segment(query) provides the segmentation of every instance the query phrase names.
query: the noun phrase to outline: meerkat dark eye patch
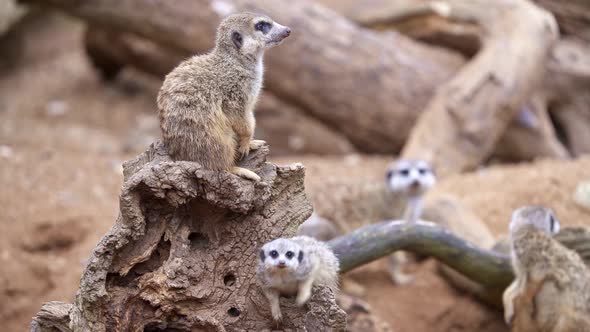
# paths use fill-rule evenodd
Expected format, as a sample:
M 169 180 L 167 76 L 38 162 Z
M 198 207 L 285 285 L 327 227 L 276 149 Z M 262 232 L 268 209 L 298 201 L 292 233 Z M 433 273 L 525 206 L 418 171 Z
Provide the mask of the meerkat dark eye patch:
M 260 253 L 259 253 L 261 261 L 264 262 L 265 260 L 266 255 L 265 254 L 264 250 L 260 250 Z
M 239 32 L 235 31 L 232 34 L 232 40 L 235 46 L 239 49 L 241 48 L 243 44 L 243 40 L 242 36 Z
M 264 34 L 267 34 L 271 29 L 271 24 L 268 22 L 262 21 L 255 23 L 255 30 L 260 31 Z
M 294 257 L 294 253 L 291 251 L 287 251 L 286 255 L 285 255 L 288 259 L 292 259 Z
M 386 174 L 386 178 L 389 180 L 394 174 L 393 170 L 388 170 Z
M 270 252 L 270 256 L 274 259 L 276 259 L 279 255 L 277 251 L 275 250 L 273 250 Z
M 401 169 L 400 171 L 399 169 L 399 174 L 401 174 L 403 176 L 408 176 L 410 172 L 410 170 L 408 169 Z
M 300 264 L 301 263 L 303 259 L 303 255 L 304 255 L 303 251 L 300 251 L 298 256 L 298 260 Z
M 424 168 L 421 168 L 418 170 L 421 175 L 425 175 L 428 171 L 428 170 Z

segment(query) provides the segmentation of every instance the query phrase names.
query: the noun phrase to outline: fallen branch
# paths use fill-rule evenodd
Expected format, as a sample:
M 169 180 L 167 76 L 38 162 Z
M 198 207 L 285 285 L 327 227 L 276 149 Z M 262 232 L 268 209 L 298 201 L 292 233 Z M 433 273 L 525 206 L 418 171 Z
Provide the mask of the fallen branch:
M 509 257 L 494 252 L 481 249 L 470 243 L 458 237 L 448 230 L 433 223 L 420 221 L 414 224 L 408 224 L 404 221 L 394 220 L 363 227 L 346 235 L 334 239 L 328 242 L 331 247 L 339 258 L 343 273 L 399 250 L 405 250 L 420 254 L 434 257 L 474 281 L 491 288 L 505 288 L 514 279 Z

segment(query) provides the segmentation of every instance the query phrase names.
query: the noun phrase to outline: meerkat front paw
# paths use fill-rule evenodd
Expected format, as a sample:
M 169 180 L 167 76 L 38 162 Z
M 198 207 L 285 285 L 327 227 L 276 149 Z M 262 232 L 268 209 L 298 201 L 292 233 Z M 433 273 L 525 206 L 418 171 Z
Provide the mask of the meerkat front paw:
M 299 306 L 303 306 L 309 299 L 311 295 L 311 291 L 306 289 L 302 290 L 300 290 L 297 296 L 296 300 L 296 304 Z
M 257 182 L 261 180 L 261 177 L 254 172 L 248 169 L 240 167 L 235 167 L 232 169 L 232 173 L 244 178 Z
M 249 154 L 250 150 L 250 143 L 248 142 L 244 142 L 246 143 L 241 143 L 238 147 L 237 151 L 238 153 L 238 160 L 241 160 L 245 158 Z
M 260 148 L 261 147 L 266 144 L 266 141 L 262 140 L 250 140 L 250 144 L 249 146 L 250 150 L 256 150 Z
M 282 321 L 282 314 L 280 310 L 280 309 L 276 311 L 274 311 L 272 312 L 272 316 L 274 321 L 278 324 L 280 324 Z

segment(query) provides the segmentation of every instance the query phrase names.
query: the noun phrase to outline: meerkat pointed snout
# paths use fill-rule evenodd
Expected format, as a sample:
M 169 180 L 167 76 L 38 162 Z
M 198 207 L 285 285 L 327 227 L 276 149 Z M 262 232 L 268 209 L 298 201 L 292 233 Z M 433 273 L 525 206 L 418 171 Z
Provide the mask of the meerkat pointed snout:
M 248 155 L 250 151 L 260 148 L 265 142 L 252 139 L 255 127 L 254 108 L 263 83 L 263 55 L 266 50 L 280 44 L 291 32 L 290 28 L 280 25 L 267 16 L 251 13 L 240 13 L 229 16 L 222 20 L 217 30 L 215 46 L 208 54 L 193 57 L 183 62 L 167 75 L 157 99 L 162 137 L 172 159 L 198 162 L 206 169 L 221 171 L 229 171 L 248 179 L 257 181 L 261 178 L 251 170 L 235 166 L 237 161 Z
M 434 172 L 430 165 L 426 161 L 420 160 L 399 160 L 390 166 L 387 173 L 387 182 L 389 189 L 393 192 L 398 192 L 403 193 L 409 197 L 420 196 L 435 185 L 436 181 L 436 177 Z
M 387 184 L 390 191 L 404 196 L 407 200 L 404 215 L 404 219 L 408 222 L 414 222 L 420 217 L 422 205 L 422 196 L 431 188 L 436 184 L 436 177 L 434 171 L 426 161 L 420 160 L 399 160 L 391 165 L 388 169 L 386 177 Z

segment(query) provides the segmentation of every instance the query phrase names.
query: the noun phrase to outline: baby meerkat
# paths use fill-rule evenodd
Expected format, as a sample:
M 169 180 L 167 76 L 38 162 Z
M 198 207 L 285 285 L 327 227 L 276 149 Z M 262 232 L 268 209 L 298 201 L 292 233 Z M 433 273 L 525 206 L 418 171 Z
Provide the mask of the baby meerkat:
M 267 243 L 262 248 L 260 252 L 260 260 L 257 273 L 265 295 L 270 303 L 272 317 L 276 321 L 282 321 L 282 316 L 279 303 L 279 295 L 292 295 L 297 294 L 296 304 L 302 306 L 309 300 L 313 285 L 324 285 L 337 292 L 338 284 L 339 261 L 329 247 L 324 243 L 307 236 L 298 236 L 290 238 L 280 238 Z
M 248 154 L 250 150 L 258 149 L 265 142 L 252 139 L 255 127 L 254 108 L 263 82 L 263 55 L 266 50 L 281 43 L 283 39 L 290 35 L 290 29 L 275 22 L 267 16 L 249 13 L 241 13 L 228 16 L 219 25 L 214 49 L 205 55 L 197 55 L 183 62 L 167 75 L 157 99 L 162 137 L 173 160 L 197 161 L 206 169 L 221 171 L 230 171 L 242 177 L 257 181 L 261 178 L 255 173 L 247 169 L 234 166 L 236 162 Z
M 388 187 L 391 192 L 401 195 L 406 201 L 403 218 L 407 223 L 413 223 L 419 220 L 422 211 L 423 201 L 423 195 L 436 184 L 436 177 L 433 170 L 427 162 L 420 160 L 399 160 L 391 165 L 388 170 L 386 178 Z M 401 285 L 406 284 L 412 281 L 413 277 L 403 272 L 403 265 L 407 262 L 407 258 L 404 252 L 398 251 L 389 256 L 389 272 L 394 283 Z
M 590 332 L 590 270 L 584 263 L 578 254 L 568 249 L 552 237 L 559 232 L 560 225 L 551 209 L 538 206 L 527 206 L 518 209 L 513 213 L 509 228 L 512 251 L 512 263 L 516 277 L 514 281 L 504 292 L 503 299 L 506 322 L 512 324 L 512 331 L 583 332 Z

